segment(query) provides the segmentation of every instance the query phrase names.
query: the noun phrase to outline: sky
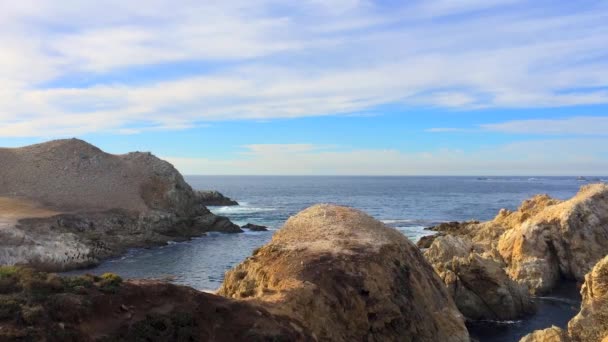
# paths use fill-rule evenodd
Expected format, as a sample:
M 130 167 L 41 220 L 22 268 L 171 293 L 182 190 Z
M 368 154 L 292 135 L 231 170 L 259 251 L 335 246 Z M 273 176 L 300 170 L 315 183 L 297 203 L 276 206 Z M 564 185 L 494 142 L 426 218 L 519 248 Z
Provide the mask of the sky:
M 220 1 L 116 0 L 85 1 L 65 0 L 22 0 L 0 2 L 0 146 L 15 147 L 61 138 L 79 137 L 113 154 L 148 150 L 174 164 L 183 174 L 254 175 L 608 175 L 608 1 L 433 0 L 423 1 L 367 0 L 224 0 Z

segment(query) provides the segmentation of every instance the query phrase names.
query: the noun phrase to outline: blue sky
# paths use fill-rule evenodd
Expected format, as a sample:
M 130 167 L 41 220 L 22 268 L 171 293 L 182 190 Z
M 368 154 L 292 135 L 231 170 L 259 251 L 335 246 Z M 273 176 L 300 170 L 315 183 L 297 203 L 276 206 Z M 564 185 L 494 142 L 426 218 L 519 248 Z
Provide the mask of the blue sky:
M 167 159 L 185 174 L 246 174 L 477 175 L 512 174 L 537 175 L 608 175 L 608 3 L 604 1 L 433 0 L 421 1 L 317 0 L 289 1 L 261 0 L 207 1 L 181 1 L 179 6 L 168 0 L 75 2 L 52 0 L 25 0 L 0 4 L 0 126 L 0 146 L 20 146 L 57 138 L 80 137 L 114 154 L 143 149 Z

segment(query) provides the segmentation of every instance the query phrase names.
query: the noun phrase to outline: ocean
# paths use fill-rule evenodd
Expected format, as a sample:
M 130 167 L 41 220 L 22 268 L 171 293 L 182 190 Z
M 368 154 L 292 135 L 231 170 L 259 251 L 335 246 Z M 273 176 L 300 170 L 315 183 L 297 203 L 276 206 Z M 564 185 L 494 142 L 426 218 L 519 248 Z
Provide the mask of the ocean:
M 358 208 L 401 232 L 414 242 L 430 232 L 423 229 L 444 221 L 485 220 L 493 218 L 501 208 L 516 209 L 523 200 L 541 192 L 565 200 L 574 195 L 586 181 L 571 177 L 394 177 L 316 176 L 189 176 L 185 178 L 193 188 L 200 190 L 217 190 L 242 204 L 234 207 L 210 207 L 212 212 L 228 217 L 240 226 L 249 223 L 267 225 L 271 230 L 267 232 L 246 232 L 242 234 L 227 234 L 213 233 L 186 242 L 174 243 L 158 248 L 133 250 L 123 257 L 107 261 L 95 268 L 74 273 L 95 273 L 114 272 L 126 278 L 168 278 L 175 282 L 203 290 L 217 290 L 223 279 L 224 272 L 245 259 L 256 248 L 268 242 L 277 228 L 290 216 L 311 205 L 318 203 L 332 203 Z M 470 326 L 471 333 L 481 341 L 516 341 L 530 331 L 555 325 L 563 327 L 578 310 L 580 299 L 574 284 L 566 284 L 554 294 L 538 299 L 539 313 L 526 320 L 506 322 L 486 322 Z M 601 178 L 589 177 L 594 181 Z

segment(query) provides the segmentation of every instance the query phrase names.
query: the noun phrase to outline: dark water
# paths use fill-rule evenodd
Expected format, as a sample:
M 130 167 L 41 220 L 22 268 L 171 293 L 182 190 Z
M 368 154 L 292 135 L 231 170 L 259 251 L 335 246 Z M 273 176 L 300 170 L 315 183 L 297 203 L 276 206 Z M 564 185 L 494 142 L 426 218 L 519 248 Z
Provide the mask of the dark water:
M 315 203 L 334 203 L 359 208 L 400 231 L 413 240 L 429 233 L 422 228 L 444 221 L 477 219 L 482 220 L 492 219 L 501 208 L 515 209 L 521 201 L 535 194 L 546 193 L 554 197 L 565 199 L 574 195 L 583 183 L 573 177 L 329 177 L 190 176 L 185 178 L 195 189 L 215 189 L 240 202 L 240 207 L 210 207 L 214 213 L 230 217 L 237 224 L 253 223 L 266 225 L 277 230 L 288 217 Z M 100 273 L 111 271 L 128 278 L 150 278 L 173 276 L 176 282 L 200 289 L 215 289 L 221 284 L 224 272 L 250 255 L 253 250 L 269 241 L 273 234 L 269 232 L 249 232 L 233 235 L 213 234 L 190 241 L 153 249 L 134 250 L 124 257 L 106 262 L 87 272 Z M 548 327 L 553 324 L 563 327 L 578 309 L 576 289 L 566 286 L 550 296 L 554 299 L 539 299 L 539 313 L 526 321 L 471 326 L 472 333 L 482 341 L 516 341 L 523 335 L 535 329 Z

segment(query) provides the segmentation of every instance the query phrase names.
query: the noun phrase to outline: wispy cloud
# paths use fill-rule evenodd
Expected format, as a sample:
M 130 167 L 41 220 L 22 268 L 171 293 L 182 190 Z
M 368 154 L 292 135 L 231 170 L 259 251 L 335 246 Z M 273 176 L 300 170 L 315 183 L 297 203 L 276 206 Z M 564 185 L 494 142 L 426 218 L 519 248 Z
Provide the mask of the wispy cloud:
M 97 131 L 134 133 L 148 129 L 189 127 L 202 121 L 287 118 L 321 115 L 344 115 L 386 104 L 435 106 L 444 108 L 545 107 L 608 103 L 608 7 L 601 2 L 584 7 L 545 1 L 416 1 L 399 4 L 361 0 L 305 1 L 287 3 L 270 0 L 184 1 L 178 6 L 168 0 L 128 1 L 108 0 L 76 3 L 53 0 L 22 1 L 0 3 L 0 45 L 0 136 L 44 136 L 75 135 Z
M 477 131 L 494 132 L 514 134 L 559 135 L 591 135 L 604 136 L 608 135 L 608 116 L 604 117 L 594 116 L 580 116 L 558 119 L 537 119 L 515 120 L 496 123 L 478 125 L 477 127 L 468 129 L 464 128 L 432 128 L 425 130 L 428 132 L 440 133 L 445 132 L 460 132 L 464 131 L 473 132 Z

